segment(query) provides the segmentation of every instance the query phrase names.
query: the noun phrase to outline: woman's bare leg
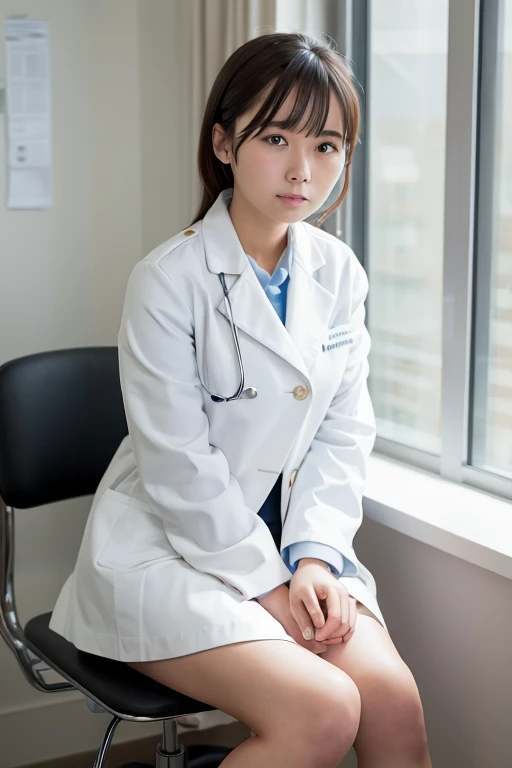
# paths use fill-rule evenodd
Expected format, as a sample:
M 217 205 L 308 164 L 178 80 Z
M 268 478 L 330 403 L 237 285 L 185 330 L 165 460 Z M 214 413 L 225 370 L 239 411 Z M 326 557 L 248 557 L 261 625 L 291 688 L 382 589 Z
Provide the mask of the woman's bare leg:
M 171 659 L 143 662 L 125 662 L 130 666 L 166 686 L 214 707 L 245 723 L 256 735 L 236 747 L 222 763 L 223 768 L 308 768 L 335 768 L 351 748 L 359 727 L 361 704 L 358 688 L 347 674 L 300 645 L 284 640 L 259 640 L 231 644 Z
M 411 671 L 401 658 L 389 634 L 371 612 L 359 603 L 357 607 L 359 615 L 357 619 L 354 634 L 347 644 L 331 645 L 322 656 L 324 660 L 343 670 L 357 685 L 361 698 L 361 716 L 359 730 L 354 743 L 354 747 L 360 768 L 431 768 L 432 764 L 429 753 L 422 705 L 418 689 Z

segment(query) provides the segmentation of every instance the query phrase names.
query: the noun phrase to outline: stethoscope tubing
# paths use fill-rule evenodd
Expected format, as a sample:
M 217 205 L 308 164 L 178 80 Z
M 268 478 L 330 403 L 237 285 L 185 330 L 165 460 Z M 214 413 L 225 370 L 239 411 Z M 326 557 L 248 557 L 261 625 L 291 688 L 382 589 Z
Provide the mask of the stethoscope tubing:
M 223 288 L 224 298 L 228 314 L 232 335 L 234 341 L 237 357 L 240 375 L 240 384 L 235 394 L 231 396 L 227 397 L 214 393 L 202 382 L 201 383 L 209 393 L 213 401 L 218 402 L 226 402 L 240 398 L 244 390 L 245 382 L 245 377 L 242 357 L 236 327 L 234 323 L 232 309 L 228 291 L 225 280 L 224 273 L 220 272 L 218 276 Z M 251 396 L 254 397 L 258 394 L 256 388 L 248 388 L 253 391 Z

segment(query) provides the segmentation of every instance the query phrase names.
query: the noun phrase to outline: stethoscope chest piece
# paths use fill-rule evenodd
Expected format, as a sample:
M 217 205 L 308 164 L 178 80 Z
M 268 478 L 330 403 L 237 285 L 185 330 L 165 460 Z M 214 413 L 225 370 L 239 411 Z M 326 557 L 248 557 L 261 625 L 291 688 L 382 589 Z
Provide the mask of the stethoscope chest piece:
M 215 402 L 224 402 L 236 399 L 251 399 L 255 398 L 258 394 L 256 387 L 248 387 L 241 392 L 238 396 L 225 397 L 217 395 L 212 394 L 211 399 Z

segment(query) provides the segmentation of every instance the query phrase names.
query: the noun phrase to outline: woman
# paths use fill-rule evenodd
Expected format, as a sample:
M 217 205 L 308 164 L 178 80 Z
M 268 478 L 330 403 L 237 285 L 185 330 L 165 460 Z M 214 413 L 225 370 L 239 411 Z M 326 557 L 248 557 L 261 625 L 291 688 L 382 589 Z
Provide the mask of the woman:
M 412 675 L 391 640 L 376 598 L 375 580 L 355 555 L 352 542 L 362 520 L 362 500 L 368 458 L 375 440 L 375 420 L 367 388 L 369 336 L 364 324 L 368 279 L 354 254 L 342 241 L 303 221 L 321 208 L 345 169 L 345 184 L 339 199 L 318 219 L 318 224 L 344 200 L 359 123 L 358 97 L 344 59 L 328 45 L 301 34 L 274 33 L 247 42 L 228 59 L 214 83 L 205 112 L 199 146 L 199 168 L 205 193 L 194 223 L 164 243 L 136 265 L 129 278 L 119 336 L 120 378 L 129 429 L 97 489 L 75 569 L 60 594 L 50 626 L 82 650 L 122 661 L 163 684 L 205 702 L 245 722 L 256 735 L 229 753 L 225 767 L 336 766 L 354 743 L 360 768 L 430 766 L 421 701 Z

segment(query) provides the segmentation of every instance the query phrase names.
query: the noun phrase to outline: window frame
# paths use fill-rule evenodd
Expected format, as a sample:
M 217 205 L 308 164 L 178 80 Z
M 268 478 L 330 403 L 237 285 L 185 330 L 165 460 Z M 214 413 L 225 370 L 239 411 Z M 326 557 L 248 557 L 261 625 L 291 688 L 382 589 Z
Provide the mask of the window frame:
M 474 434 L 473 399 L 480 414 L 487 397 L 485 384 L 479 383 L 473 388 L 473 368 L 482 359 L 487 366 L 489 332 L 475 321 L 477 307 L 480 317 L 489 317 L 489 286 L 491 261 L 488 257 L 492 234 L 492 207 L 489 203 L 494 163 L 479 164 L 479 156 L 489 152 L 496 119 L 495 86 L 498 65 L 496 43 L 502 17 L 504 0 L 449 0 L 447 81 L 443 283 L 442 380 L 441 404 L 442 412 L 441 456 L 435 455 L 377 435 L 374 452 L 436 474 L 443 478 L 512 500 L 512 480 L 470 464 Z M 371 85 L 369 74 L 371 0 L 332 0 L 329 17 L 334 25 L 329 33 L 335 39 L 340 52 L 347 56 L 359 85 L 361 108 L 360 142 L 355 153 L 349 189 L 341 209 L 325 222 L 324 228 L 350 244 L 363 266 L 368 269 L 368 199 L 370 155 L 369 148 L 370 123 L 366 103 L 370 101 Z M 367 304 L 367 322 L 371 315 L 371 292 Z

